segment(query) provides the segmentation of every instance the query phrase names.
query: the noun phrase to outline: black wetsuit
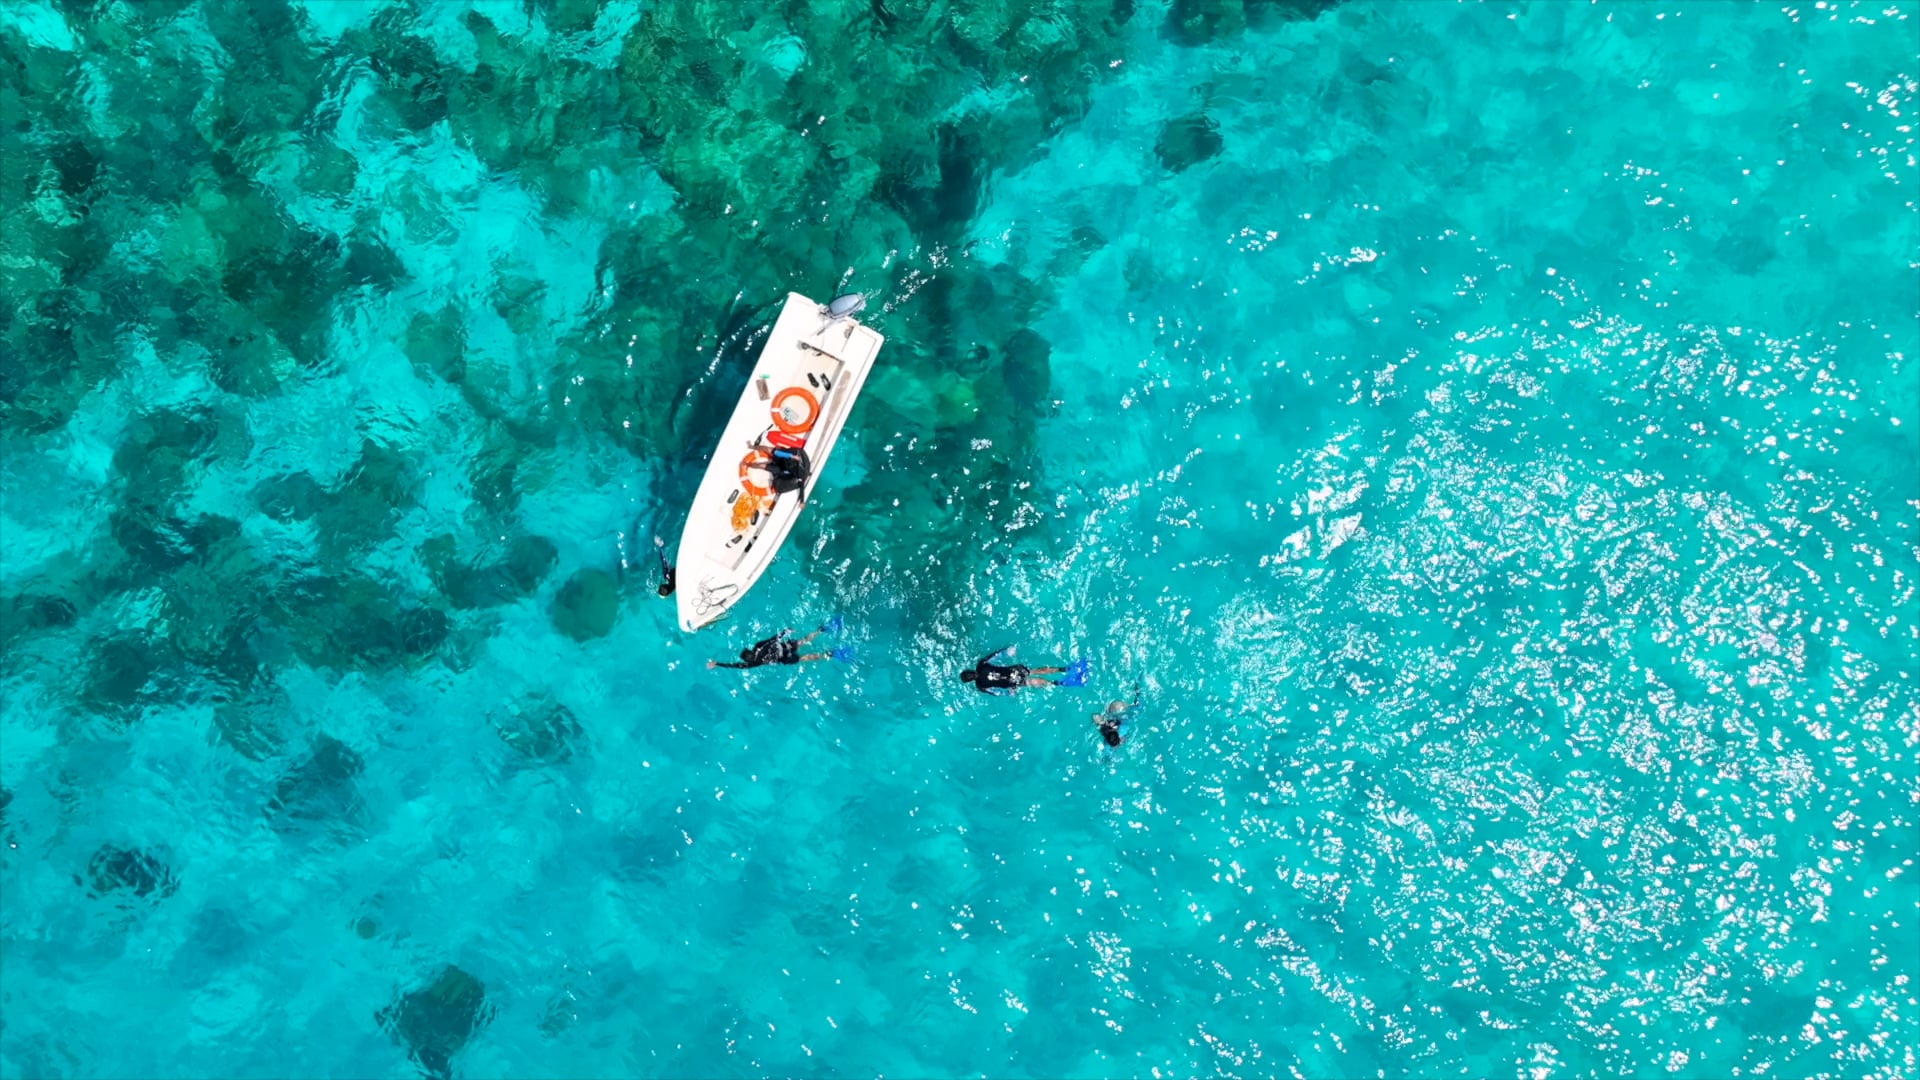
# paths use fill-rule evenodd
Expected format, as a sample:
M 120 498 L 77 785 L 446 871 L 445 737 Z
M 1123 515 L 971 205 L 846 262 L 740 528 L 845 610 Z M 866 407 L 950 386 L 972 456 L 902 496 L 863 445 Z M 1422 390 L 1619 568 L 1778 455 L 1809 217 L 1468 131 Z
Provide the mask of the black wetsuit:
M 806 486 L 811 474 L 810 458 L 804 448 L 779 447 L 771 452 L 765 468 L 769 475 L 769 486 L 775 493 L 798 492 L 801 503 L 806 502 Z
M 1025 686 L 1032 669 L 1024 665 L 998 665 L 990 662 L 1008 649 L 1002 648 L 980 659 L 975 667 L 973 684 L 976 689 L 984 693 L 1009 692 Z
M 747 650 L 743 662 L 716 662 L 715 667 L 734 668 L 751 668 L 771 664 L 796 664 L 800 662 L 800 645 L 786 636 L 789 631 L 783 630 L 774 637 L 760 641 Z

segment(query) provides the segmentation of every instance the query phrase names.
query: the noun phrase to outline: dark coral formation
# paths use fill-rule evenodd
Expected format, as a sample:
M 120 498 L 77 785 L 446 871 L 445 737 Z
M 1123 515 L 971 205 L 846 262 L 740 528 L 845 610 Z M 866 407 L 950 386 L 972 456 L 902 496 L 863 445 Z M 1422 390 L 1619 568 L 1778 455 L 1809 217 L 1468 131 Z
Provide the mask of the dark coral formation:
M 85 688 L 80 701 L 90 712 L 123 723 L 138 719 L 141 706 L 161 684 L 171 659 L 164 649 L 136 634 L 120 634 L 94 641 L 89 651 Z
M 454 536 L 444 535 L 430 539 L 422 549 L 423 558 L 434 581 L 449 603 L 456 609 L 482 608 L 512 602 L 532 594 L 551 572 L 557 560 L 557 552 L 552 542 L 540 536 L 518 535 L 502 545 L 485 544 L 478 553 L 463 561 L 458 554 L 459 544 Z
M 619 588 L 614 576 L 604 571 L 590 568 L 581 570 L 568 579 L 553 601 L 552 614 L 553 625 L 561 632 L 578 642 L 604 636 L 609 633 L 618 617 L 620 606 Z
M 310 753 L 283 775 L 266 810 L 279 824 L 305 821 L 326 824 L 351 824 L 357 821 L 364 806 L 356 783 L 364 771 L 364 761 L 360 754 L 333 737 L 322 734 L 315 739 Z
M 1224 142 L 1215 123 L 1203 114 L 1193 114 L 1166 121 L 1155 146 L 1155 153 L 1161 164 L 1170 171 L 1178 173 L 1218 156 L 1224 147 Z
M 1182 45 L 1200 46 L 1235 35 L 1249 28 L 1272 23 L 1315 19 L 1335 6 L 1341 0 L 1171 0 L 1162 29 L 1163 36 Z
M 551 698 L 543 695 L 510 702 L 494 713 L 490 720 L 504 742 L 533 762 L 557 764 L 570 760 L 576 751 L 586 744 L 585 732 L 571 711 Z
M 490 1020 L 494 1010 L 487 1000 L 484 983 L 457 966 L 448 965 L 429 985 L 401 994 L 392 1004 L 376 1012 L 376 1021 L 400 1044 L 427 1075 L 434 1077 L 451 1077 L 453 1059 Z
M 161 857 L 138 848 L 124 848 L 109 844 L 101 846 L 90 859 L 84 877 L 75 880 L 86 886 L 89 896 L 100 897 L 121 893 L 143 899 L 160 899 L 173 895 L 179 884 L 169 866 Z
M 129 724 L 153 703 L 198 698 L 216 703 L 215 737 L 257 761 L 285 746 L 272 689 L 275 666 L 296 661 L 329 671 L 397 672 L 470 662 L 497 606 L 543 603 L 559 631 L 584 642 L 612 632 L 628 587 L 591 564 L 562 567 L 557 547 L 521 517 L 570 446 L 601 444 L 670 462 L 659 498 L 682 499 L 774 301 L 791 286 L 827 291 L 852 267 L 855 286 L 896 296 L 878 317 L 894 342 L 853 433 L 868 468 L 838 494 L 855 521 L 900 505 L 942 514 L 888 514 L 891 545 L 945 568 L 913 586 L 937 596 L 972 560 L 951 524 L 1002 525 L 1027 504 L 1007 493 L 1039 484 L 1034 425 L 1055 407 L 1050 345 L 1030 328 L 1051 306 L 1051 282 L 1107 245 L 1085 224 L 1044 261 L 964 258 L 996 180 L 1044 155 L 1046 140 L 1083 114 L 1107 69 L 1087 57 L 1124 57 L 1132 0 L 1019 0 L 991 6 L 860 0 L 779 9 L 690 0 L 644 5 L 638 22 L 605 35 L 601 5 L 568 1 L 528 5 L 545 33 L 532 35 L 478 10 L 458 14 L 459 57 L 411 6 L 388 6 L 322 34 L 308 13 L 282 1 L 196 5 L 155 2 L 62 7 L 73 49 L 5 46 L 0 103 L 18 150 L 0 184 L 0 441 L 27 448 L 93 411 L 135 410 L 113 430 L 112 483 L 93 548 L 0 601 L 0 640 L 14 664 L 20 644 L 72 634 L 85 643 L 75 699 L 81 710 Z M 481 171 L 531 198 L 532 230 L 589 236 L 567 259 L 592 269 L 588 295 L 568 298 L 548 266 L 517 250 L 476 251 L 473 290 L 435 290 L 386 337 L 445 426 L 435 434 L 352 419 L 346 468 L 296 465 L 257 442 L 255 414 L 344 371 L 381 304 L 421 287 L 418 254 L 458 231 L 456 200 L 397 167 L 430 145 L 476 158 Z M 462 443 L 465 520 L 413 549 L 426 578 L 371 567 L 425 498 L 432 439 Z M 1163 28 L 1177 40 L 1202 45 L 1262 20 L 1315 17 L 1328 0 L 1177 0 Z M 1169 169 L 1182 170 L 1221 152 L 1219 131 L 1201 114 L 1170 122 L 1156 149 Z M 119 390 L 162 370 L 189 390 L 159 399 Z M 131 618 L 129 596 L 161 595 L 161 619 Z M 841 529 L 828 553 L 843 558 L 874 538 Z M 251 498 L 204 498 L 240 474 Z M 94 85 L 115 108 L 100 115 L 75 88 Z M 345 79 L 369 90 L 346 115 Z M 988 448 L 960 475 L 961 448 Z M 370 146 L 401 153 L 375 168 Z

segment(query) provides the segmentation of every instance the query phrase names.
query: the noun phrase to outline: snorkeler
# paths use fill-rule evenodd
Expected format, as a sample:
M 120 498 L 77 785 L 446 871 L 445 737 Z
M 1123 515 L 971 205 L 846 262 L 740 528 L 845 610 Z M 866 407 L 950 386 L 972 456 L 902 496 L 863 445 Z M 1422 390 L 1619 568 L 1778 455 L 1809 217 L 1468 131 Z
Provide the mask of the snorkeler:
M 793 664 L 831 659 L 850 661 L 854 658 L 852 646 L 842 645 L 828 652 L 802 654 L 801 647 L 822 634 L 837 634 L 844 625 L 841 616 L 836 616 L 803 638 L 793 640 L 787 636 L 791 631 L 785 628 L 771 638 L 765 639 L 740 652 L 740 662 L 707 661 L 708 668 L 727 668 L 744 669 L 773 664 Z
M 668 562 L 664 550 L 665 545 L 663 540 L 656 535 L 654 541 L 656 548 L 656 553 L 660 563 L 663 579 L 657 591 L 659 596 L 663 598 L 672 596 L 676 587 L 676 568 Z
M 1078 686 L 1084 683 L 1088 670 L 1088 661 L 1078 660 L 1068 667 L 1055 666 L 1032 668 L 1020 664 L 1002 665 L 991 662 L 1004 653 L 1010 657 L 1015 653 L 1015 646 L 1008 645 L 980 659 L 974 668 L 962 671 L 960 677 L 981 692 L 991 694 L 1009 694 L 1022 687 L 1055 686 Z M 1038 677 L 1050 674 L 1063 674 L 1064 678 L 1053 680 Z
M 1093 714 L 1093 719 L 1098 726 L 1101 735 L 1109 747 L 1117 747 L 1123 744 L 1126 732 L 1122 729 L 1132 708 L 1139 705 L 1141 698 L 1141 688 L 1136 684 L 1136 692 L 1131 703 L 1124 703 L 1118 700 L 1109 702 L 1103 711 Z

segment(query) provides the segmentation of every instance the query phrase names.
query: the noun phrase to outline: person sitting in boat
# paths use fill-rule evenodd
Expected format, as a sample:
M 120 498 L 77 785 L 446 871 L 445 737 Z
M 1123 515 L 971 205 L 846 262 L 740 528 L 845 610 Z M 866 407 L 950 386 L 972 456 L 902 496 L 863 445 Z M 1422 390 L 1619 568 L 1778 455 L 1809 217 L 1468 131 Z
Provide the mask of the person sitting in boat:
M 973 669 L 961 671 L 960 678 L 984 693 L 1002 695 L 1010 694 L 1019 688 L 1062 685 L 1080 685 L 1073 678 L 1077 669 L 1083 668 L 1083 662 L 1077 662 L 1072 668 L 1055 666 L 1032 668 L 1019 664 L 1003 665 L 992 662 L 1003 654 L 1011 657 L 1015 652 L 1015 646 L 1009 645 L 981 658 Z M 1038 676 L 1063 673 L 1067 678 L 1052 681 Z M 1079 670 L 1080 677 L 1084 678 L 1085 670 Z
M 801 504 L 806 501 L 806 484 L 811 475 L 811 462 L 803 446 L 774 445 L 769 450 L 769 456 L 764 466 L 769 478 L 769 488 L 776 494 L 798 491 Z
M 784 628 L 773 637 L 757 642 L 751 647 L 740 651 L 740 662 L 724 662 L 709 660 L 707 664 L 708 669 L 721 668 L 747 669 L 772 664 L 793 664 L 831 659 L 852 660 L 852 648 L 843 645 L 829 652 L 802 654 L 801 648 L 820 635 L 838 633 L 844 622 L 836 616 L 803 638 L 793 640 L 787 636 L 791 631 Z

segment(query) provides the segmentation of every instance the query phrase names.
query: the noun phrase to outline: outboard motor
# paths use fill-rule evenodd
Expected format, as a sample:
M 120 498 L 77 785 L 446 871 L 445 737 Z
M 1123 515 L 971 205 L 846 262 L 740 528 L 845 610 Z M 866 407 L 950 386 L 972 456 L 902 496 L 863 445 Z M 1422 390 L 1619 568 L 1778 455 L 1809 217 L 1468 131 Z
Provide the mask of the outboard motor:
M 834 298 L 826 307 L 824 312 L 833 321 L 851 317 L 864 309 L 867 302 L 863 293 L 848 293 Z

